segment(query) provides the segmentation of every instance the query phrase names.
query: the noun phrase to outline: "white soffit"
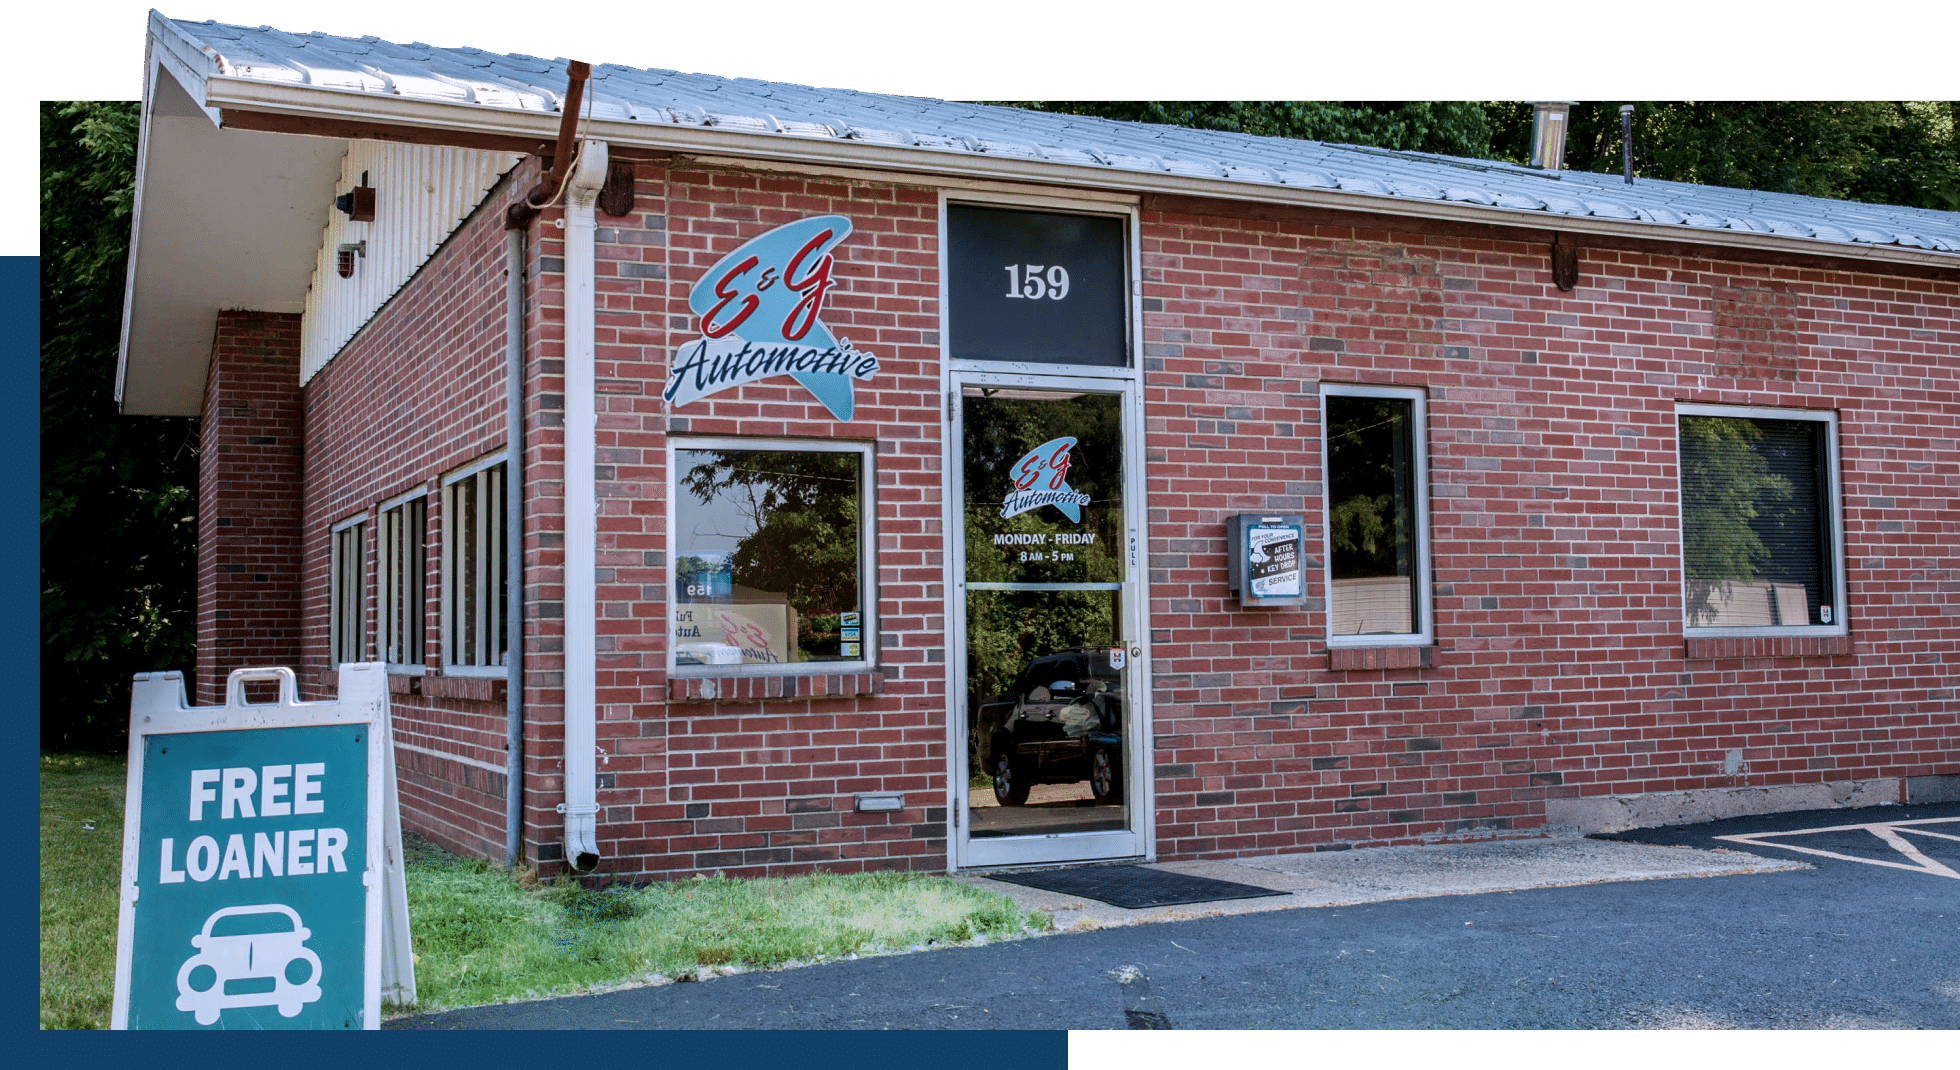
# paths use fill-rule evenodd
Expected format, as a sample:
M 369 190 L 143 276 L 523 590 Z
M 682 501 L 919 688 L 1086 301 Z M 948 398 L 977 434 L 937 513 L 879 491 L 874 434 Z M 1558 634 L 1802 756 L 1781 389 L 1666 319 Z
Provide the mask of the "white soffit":
M 157 64 L 149 78 L 117 389 L 122 412 L 145 415 L 197 415 L 201 410 L 217 312 L 230 309 L 299 313 L 302 309 L 347 142 L 337 139 L 219 129 L 165 65 Z

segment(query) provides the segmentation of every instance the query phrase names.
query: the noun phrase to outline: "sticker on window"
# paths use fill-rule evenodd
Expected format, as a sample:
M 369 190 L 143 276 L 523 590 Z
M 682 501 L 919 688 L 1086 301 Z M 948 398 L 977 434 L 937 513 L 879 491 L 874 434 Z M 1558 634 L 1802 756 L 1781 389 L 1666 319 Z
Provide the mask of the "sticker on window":
M 1045 506 L 1054 506 L 1072 522 L 1080 523 L 1081 507 L 1090 503 L 1089 495 L 1075 491 L 1066 481 L 1071 451 L 1077 440 L 1074 436 L 1048 440 L 1022 456 L 1009 470 L 1015 488 L 1005 497 L 1000 517 L 1008 518 Z

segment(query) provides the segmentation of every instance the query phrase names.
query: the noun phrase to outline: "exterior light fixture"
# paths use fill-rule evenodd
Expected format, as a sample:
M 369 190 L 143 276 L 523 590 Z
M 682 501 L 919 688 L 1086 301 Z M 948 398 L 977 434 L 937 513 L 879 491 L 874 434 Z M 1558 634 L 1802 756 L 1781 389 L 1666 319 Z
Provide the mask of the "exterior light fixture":
M 334 204 L 337 209 L 348 215 L 351 220 L 363 222 L 374 220 L 376 212 L 376 189 L 364 183 L 336 197 Z
M 365 258 L 365 240 L 355 243 L 345 243 L 337 246 L 337 272 L 340 278 L 350 278 L 354 273 L 356 256 Z

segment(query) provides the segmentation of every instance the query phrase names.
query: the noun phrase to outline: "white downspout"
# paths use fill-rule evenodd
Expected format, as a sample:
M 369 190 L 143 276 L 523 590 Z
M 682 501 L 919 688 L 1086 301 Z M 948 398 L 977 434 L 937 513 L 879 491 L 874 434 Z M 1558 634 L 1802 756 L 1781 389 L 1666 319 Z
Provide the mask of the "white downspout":
M 564 771 L 565 859 L 576 872 L 591 872 L 600 860 L 596 834 L 596 574 L 597 497 L 595 484 L 596 414 L 595 381 L 595 203 L 608 171 L 607 144 L 588 140 L 581 145 L 566 191 L 564 226 L 565 461 L 563 470 L 565 543 L 564 570 Z

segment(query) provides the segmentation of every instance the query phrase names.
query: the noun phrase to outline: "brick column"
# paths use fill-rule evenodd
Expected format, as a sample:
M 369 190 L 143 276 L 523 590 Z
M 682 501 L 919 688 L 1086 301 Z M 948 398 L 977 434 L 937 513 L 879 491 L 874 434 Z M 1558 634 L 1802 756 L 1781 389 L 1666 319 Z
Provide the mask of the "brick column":
M 195 703 L 221 703 L 227 674 L 242 666 L 299 665 L 302 486 L 301 390 L 299 381 L 300 315 L 228 311 L 219 314 L 203 409 L 200 468 L 198 617 Z

